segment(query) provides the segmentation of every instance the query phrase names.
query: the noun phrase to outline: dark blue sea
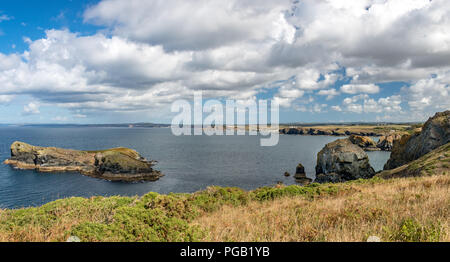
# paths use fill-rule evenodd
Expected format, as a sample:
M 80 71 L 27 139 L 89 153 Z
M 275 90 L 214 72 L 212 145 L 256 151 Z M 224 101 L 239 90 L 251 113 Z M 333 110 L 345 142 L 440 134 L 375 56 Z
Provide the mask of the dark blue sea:
M 284 177 L 285 170 L 293 174 L 298 163 L 304 164 L 308 177 L 314 178 L 314 171 L 317 154 L 325 144 L 337 139 L 337 137 L 321 136 L 299 136 L 281 135 L 279 145 L 272 147 L 260 147 L 260 136 L 173 136 L 169 128 L 120 128 L 86 127 L 0 127 L 0 162 L 10 157 L 10 144 L 17 140 L 40 146 L 51 146 L 83 150 L 96 150 L 117 147 L 128 147 L 136 150 L 148 159 L 159 161 L 156 166 L 165 176 L 155 182 L 140 182 L 134 183 L 112 182 L 85 176 L 75 173 L 40 173 L 33 171 L 18 170 L 3 164 L 0 165 L 0 208 L 16 208 L 40 205 L 61 198 L 76 196 L 82 197 L 119 195 L 126 196 L 142 195 L 151 191 L 160 193 L 181 192 L 194 192 L 212 185 L 240 187 L 249 190 L 264 186 L 270 186 L 280 182 L 287 184 L 296 184 L 293 177 Z M 380 171 L 389 157 L 389 152 L 368 152 L 372 166 Z

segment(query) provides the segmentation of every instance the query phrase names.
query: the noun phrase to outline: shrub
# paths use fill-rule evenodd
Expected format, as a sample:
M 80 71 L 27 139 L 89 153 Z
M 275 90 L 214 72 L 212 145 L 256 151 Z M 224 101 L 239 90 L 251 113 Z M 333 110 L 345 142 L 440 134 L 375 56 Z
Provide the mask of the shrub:
M 431 223 L 427 225 L 422 225 L 418 222 L 413 219 L 406 219 L 401 221 L 397 228 L 391 229 L 387 229 L 388 237 L 391 241 L 412 242 L 436 242 L 440 240 L 442 233 L 441 227 L 440 223 L 436 224 Z

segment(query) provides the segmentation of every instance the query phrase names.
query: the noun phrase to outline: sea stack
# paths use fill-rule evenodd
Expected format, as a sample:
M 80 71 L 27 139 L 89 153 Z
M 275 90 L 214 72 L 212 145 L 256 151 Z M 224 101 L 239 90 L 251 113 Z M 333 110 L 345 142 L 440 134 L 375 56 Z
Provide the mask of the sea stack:
M 296 168 L 296 172 L 294 176 L 294 177 L 298 183 L 303 184 L 308 184 L 313 181 L 311 180 L 313 179 L 308 178 L 306 175 L 304 167 L 301 163 L 299 163 Z
M 20 169 L 33 169 L 42 172 L 78 172 L 85 175 L 113 181 L 151 181 L 158 180 L 162 175 L 160 172 L 153 169 L 154 162 L 147 160 L 134 150 L 126 148 L 118 148 L 96 151 L 85 151 L 48 147 L 33 146 L 23 142 L 14 142 L 11 146 L 11 158 L 5 161 L 4 163 Z
M 375 175 L 375 171 L 370 165 L 368 156 L 366 152 L 358 146 L 354 144 L 348 139 L 340 139 L 328 144 L 318 153 L 316 169 L 316 182 L 320 183 L 333 182 L 341 182 L 363 178 L 370 178 Z

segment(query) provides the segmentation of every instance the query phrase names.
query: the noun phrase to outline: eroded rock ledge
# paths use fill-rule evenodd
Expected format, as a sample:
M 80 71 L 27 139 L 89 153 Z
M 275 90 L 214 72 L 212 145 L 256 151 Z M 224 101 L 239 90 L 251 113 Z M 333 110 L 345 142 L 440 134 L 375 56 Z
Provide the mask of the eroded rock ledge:
M 116 148 L 99 151 L 85 151 L 48 147 L 33 146 L 26 143 L 16 141 L 11 146 L 11 158 L 3 163 L 22 169 L 33 169 L 42 172 L 78 172 L 85 175 L 115 181 L 154 181 L 159 179 L 162 175 L 160 172 L 153 169 L 154 162 L 147 160 L 134 150 L 126 148 Z

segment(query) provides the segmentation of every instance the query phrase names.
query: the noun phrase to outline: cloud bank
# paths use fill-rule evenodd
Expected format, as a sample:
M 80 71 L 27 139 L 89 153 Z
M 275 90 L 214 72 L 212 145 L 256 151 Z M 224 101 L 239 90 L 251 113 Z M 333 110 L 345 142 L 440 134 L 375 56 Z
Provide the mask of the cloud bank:
M 393 119 L 400 114 L 419 120 L 438 110 L 449 109 L 450 51 L 450 5 L 444 0 L 366 0 L 349 2 L 344 0 L 262 1 L 239 0 L 223 1 L 196 0 L 192 1 L 170 0 L 161 1 L 131 0 L 104 0 L 84 11 L 84 21 L 100 27 L 96 34 L 85 36 L 69 30 L 47 29 L 45 38 L 32 40 L 25 38 L 30 47 L 22 54 L 0 54 L 0 105 L 21 96 L 31 96 L 34 101 L 24 107 L 24 113 L 39 113 L 39 109 L 31 105 L 52 105 L 70 110 L 75 118 L 84 118 L 91 113 L 103 112 L 167 111 L 171 102 L 183 98 L 191 99 L 193 90 L 204 90 L 204 97 L 247 99 L 253 99 L 260 94 L 269 91 L 282 107 L 299 111 L 327 112 L 328 105 L 333 112 L 374 113 L 386 119 Z M 404 85 L 398 93 L 379 97 L 387 91 L 380 84 L 403 81 Z M 314 100 L 325 98 L 330 104 L 319 104 Z

